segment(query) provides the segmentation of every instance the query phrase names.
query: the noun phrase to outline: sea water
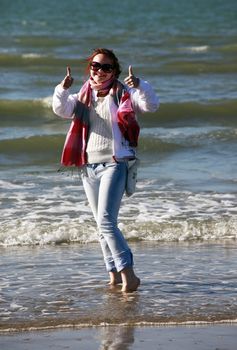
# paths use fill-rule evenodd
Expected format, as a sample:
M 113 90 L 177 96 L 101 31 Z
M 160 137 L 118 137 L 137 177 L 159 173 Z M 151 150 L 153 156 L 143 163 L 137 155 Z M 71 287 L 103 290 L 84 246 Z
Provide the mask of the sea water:
M 140 294 L 133 297 L 138 299 L 133 315 L 141 322 L 168 320 L 176 321 L 234 319 L 236 315 L 236 276 L 234 264 L 236 256 L 237 214 L 237 159 L 237 106 L 236 19 L 237 3 L 232 0 L 224 2 L 211 0 L 198 2 L 150 0 L 145 2 L 121 1 L 118 5 L 102 1 L 32 1 L 28 0 L 12 2 L 1 0 L 0 67 L 0 179 L 1 221 L 0 230 L 1 260 L 0 315 L 2 328 L 9 328 L 15 319 L 19 328 L 44 320 L 44 325 L 49 325 L 52 316 L 56 324 L 61 322 L 61 308 L 69 318 L 62 321 L 71 324 L 70 314 L 75 316 L 79 310 L 89 310 L 94 304 L 96 319 L 90 321 L 91 312 L 83 311 L 83 322 L 106 322 L 106 307 L 101 300 L 109 296 L 104 287 L 106 276 L 97 241 L 96 227 L 84 193 L 78 170 L 60 172 L 60 157 L 69 123 L 53 115 L 51 105 L 54 88 L 65 76 L 67 64 L 71 67 L 74 81 L 71 91 L 76 93 L 86 78 L 85 60 L 94 47 L 112 48 L 120 60 L 122 68 L 121 81 L 128 75 L 128 66 L 132 64 L 135 75 L 150 82 L 160 98 L 160 107 L 157 112 L 139 116 L 141 131 L 139 146 L 140 167 L 136 194 L 129 198 L 124 197 L 119 219 L 119 226 L 133 247 L 136 265 L 144 282 Z M 208 299 L 193 305 L 193 296 L 205 290 L 216 293 L 215 305 Z M 172 259 L 180 261 L 182 255 L 185 263 L 173 266 Z M 125 323 L 121 314 L 112 322 Z M 190 293 L 185 302 L 181 290 Z M 56 288 L 49 287 L 49 280 L 54 281 Z M 115 293 L 112 300 L 123 300 Z M 152 297 L 145 303 L 144 298 L 150 293 Z M 56 262 L 62 257 L 60 271 Z M 98 285 L 96 293 L 93 289 L 95 281 Z M 168 298 L 179 293 L 178 299 Z M 61 293 L 68 295 L 65 302 Z M 193 317 L 199 308 L 198 318 Z M 185 268 L 190 269 L 185 277 Z M 64 291 L 65 282 L 69 290 Z M 198 261 L 199 255 L 205 260 Z

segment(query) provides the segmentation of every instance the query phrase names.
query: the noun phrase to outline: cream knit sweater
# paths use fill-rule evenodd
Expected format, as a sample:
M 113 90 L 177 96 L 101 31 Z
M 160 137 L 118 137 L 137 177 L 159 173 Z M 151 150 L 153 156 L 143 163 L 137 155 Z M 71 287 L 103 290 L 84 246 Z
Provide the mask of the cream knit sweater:
M 88 163 L 96 163 L 111 162 L 113 154 L 113 139 L 111 119 L 111 115 L 109 105 L 110 94 L 105 97 L 98 97 L 97 101 L 93 101 L 90 112 L 90 123 L 88 140 L 87 147 L 86 152 L 87 150 Z

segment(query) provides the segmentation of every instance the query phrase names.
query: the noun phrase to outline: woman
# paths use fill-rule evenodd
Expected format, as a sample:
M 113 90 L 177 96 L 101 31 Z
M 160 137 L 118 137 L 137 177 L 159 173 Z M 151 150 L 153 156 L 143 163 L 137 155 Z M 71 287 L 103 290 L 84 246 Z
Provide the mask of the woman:
M 136 158 L 136 150 L 139 128 L 136 119 L 135 112 L 154 112 L 158 107 L 158 98 L 148 83 L 136 77 L 130 65 L 128 77 L 124 81 L 125 85 L 118 81 L 121 70 L 118 60 L 112 50 L 98 48 L 88 58 L 87 72 L 89 73 L 89 79 L 83 86 L 78 94 L 70 94 L 69 89 L 73 82 L 70 68 L 67 66 L 67 75 L 55 89 L 53 100 L 53 110 L 60 117 L 73 119 L 65 144 L 62 156 L 62 164 L 68 165 L 82 166 L 82 182 L 98 228 L 98 234 L 107 271 L 109 272 L 111 286 L 122 282 L 122 292 L 130 292 L 137 290 L 140 282 L 133 269 L 133 258 L 132 253 L 123 235 L 117 225 L 117 218 L 122 198 L 125 190 L 127 175 L 127 160 Z

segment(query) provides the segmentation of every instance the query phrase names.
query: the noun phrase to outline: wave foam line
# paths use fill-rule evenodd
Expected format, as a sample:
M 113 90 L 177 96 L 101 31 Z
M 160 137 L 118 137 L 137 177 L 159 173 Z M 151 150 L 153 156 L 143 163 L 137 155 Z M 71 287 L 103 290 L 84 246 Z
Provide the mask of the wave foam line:
M 56 325 L 50 325 L 22 327 L 12 327 L 4 329 L 4 328 L 0 329 L 0 333 L 6 333 L 28 331 L 42 331 L 49 330 L 68 329 L 91 328 L 114 327 L 166 327 L 189 326 L 194 326 L 217 325 L 237 325 L 237 319 L 221 319 L 223 320 L 209 321 L 202 320 L 198 321 L 193 320 L 189 321 L 180 321 L 174 322 L 176 321 L 160 322 L 152 322 L 146 321 L 138 322 L 112 323 L 102 322 L 98 324 L 94 324 L 90 322 L 88 323 L 72 323 L 68 324 L 64 323 Z
M 222 218 L 218 220 L 208 218 L 204 220 L 200 218 L 185 220 L 175 220 L 171 218 L 167 221 L 167 219 L 158 222 L 154 215 L 153 221 L 145 222 L 141 222 L 137 214 L 138 220 L 134 223 L 125 222 L 119 224 L 128 241 L 169 242 L 195 242 L 204 241 L 208 242 L 223 241 L 236 241 L 237 237 L 237 222 L 234 216 L 227 219 Z M 29 220 L 3 223 L 0 232 L 0 246 L 15 246 L 44 245 L 70 243 L 90 243 L 97 242 L 97 237 L 96 228 L 90 223 L 71 219 L 67 220 L 58 218 L 58 222 L 56 224 L 49 221 L 43 222 L 33 223 Z M 161 216 L 157 213 L 157 217 Z

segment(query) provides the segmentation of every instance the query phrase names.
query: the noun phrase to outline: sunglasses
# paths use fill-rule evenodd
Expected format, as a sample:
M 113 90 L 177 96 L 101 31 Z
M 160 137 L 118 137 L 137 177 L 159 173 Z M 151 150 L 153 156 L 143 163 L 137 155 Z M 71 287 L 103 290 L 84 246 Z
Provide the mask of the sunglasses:
M 113 71 L 114 67 L 113 65 L 109 64 L 101 64 L 95 61 L 94 61 L 90 63 L 90 66 L 93 71 L 97 71 L 101 69 L 102 69 L 103 72 L 107 73 L 111 73 Z

